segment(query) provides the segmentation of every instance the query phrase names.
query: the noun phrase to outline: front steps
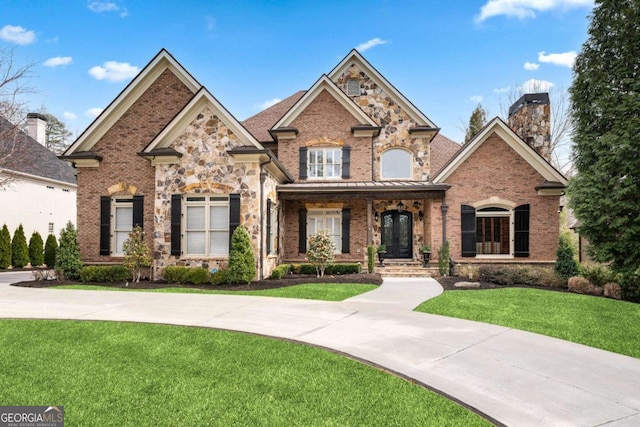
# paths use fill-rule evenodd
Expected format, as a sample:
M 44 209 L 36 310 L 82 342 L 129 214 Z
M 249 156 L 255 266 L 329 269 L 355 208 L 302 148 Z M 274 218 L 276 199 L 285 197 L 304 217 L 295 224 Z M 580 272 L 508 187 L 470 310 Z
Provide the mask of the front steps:
M 421 262 L 407 259 L 384 259 L 384 267 L 380 267 L 379 262 L 376 262 L 374 271 L 384 277 L 429 277 L 438 276 L 438 268 L 431 263 L 428 268 L 424 268 Z

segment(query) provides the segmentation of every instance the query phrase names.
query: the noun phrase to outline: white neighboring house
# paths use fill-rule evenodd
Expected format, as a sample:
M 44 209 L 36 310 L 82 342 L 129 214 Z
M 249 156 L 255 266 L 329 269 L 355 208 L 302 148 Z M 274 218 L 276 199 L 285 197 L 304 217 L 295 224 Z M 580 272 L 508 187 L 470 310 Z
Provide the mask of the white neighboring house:
M 75 225 L 77 212 L 76 201 L 77 186 L 75 170 L 65 162 L 58 159 L 56 155 L 45 147 L 45 132 L 46 122 L 41 114 L 31 113 L 27 116 L 29 133 L 24 132 L 0 116 L 0 182 L 9 182 L 0 186 L 0 228 L 6 223 L 12 238 L 19 224 L 23 225 L 27 242 L 34 231 L 39 231 L 44 241 L 50 233 L 58 237 L 61 229 L 70 221 Z

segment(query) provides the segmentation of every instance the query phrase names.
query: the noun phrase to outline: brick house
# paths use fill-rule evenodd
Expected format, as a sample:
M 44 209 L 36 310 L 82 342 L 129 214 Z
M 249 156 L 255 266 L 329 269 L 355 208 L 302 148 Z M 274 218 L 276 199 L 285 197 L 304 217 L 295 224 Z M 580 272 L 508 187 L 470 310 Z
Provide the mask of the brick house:
M 252 239 L 260 278 L 267 277 L 278 263 L 304 261 L 308 237 L 321 229 L 329 229 L 334 239 L 337 261 L 364 261 L 368 243 L 385 244 L 388 258 L 417 259 L 419 246 L 427 243 L 437 249 L 445 239 L 450 240 L 453 259 L 474 262 L 553 262 L 557 240 L 559 200 L 567 181 L 541 154 L 548 146 L 548 100 L 524 97 L 510 120 L 515 131 L 497 117 L 463 147 L 439 134 L 439 129 L 356 51 L 351 51 L 329 74 L 323 75 L 307 91 L 302 91 L 240 123 L 165 50 L 160 52 L 67 150 L 63 158 L 78 167 L 78 229 L 82 258 L 89 263 L 117 262 L 122 255 L 122 243 L 134 224 L 142 225 L 153 254 L 156 277 L 166 265 L 226 266 L 230 235 L 239 224 L 247 228 Z

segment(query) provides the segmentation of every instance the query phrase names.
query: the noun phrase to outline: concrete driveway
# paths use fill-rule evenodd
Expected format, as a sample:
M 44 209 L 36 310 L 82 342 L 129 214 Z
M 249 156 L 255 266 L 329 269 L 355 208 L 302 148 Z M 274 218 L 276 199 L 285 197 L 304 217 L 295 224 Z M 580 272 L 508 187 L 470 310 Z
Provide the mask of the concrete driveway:
M 248 332 L 288 339 L 337 350 L 415 380 L 465 403 L 500 423 L 516 426 L 640 426 L 640 360 L 544 336 L 498 326 L 410 311 L 421 302 L 442 293 L 442 289 L 434 279 L 386 279 L 377 290 L 340 302 L 329 302 L 248 296 L 89 291 L 20 288 L 0 284 L 0 318 L 71 319 L 125 321 L 186 325 Z M 1 273 L 0 283 L 13 280 Z

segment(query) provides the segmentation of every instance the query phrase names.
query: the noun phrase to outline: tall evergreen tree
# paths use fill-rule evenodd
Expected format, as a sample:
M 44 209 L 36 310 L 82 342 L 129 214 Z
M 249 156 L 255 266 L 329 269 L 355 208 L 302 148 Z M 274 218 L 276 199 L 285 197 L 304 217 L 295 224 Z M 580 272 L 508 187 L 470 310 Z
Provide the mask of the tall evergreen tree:
M 32 267 L 36 267 L 41 266 L 44 262 L 44 243 L 41 236 L 36 230 L 32 235 L 29 241 L 28 251 L 30 263 Z
M 49 234 L 46 241 L 45 245 L 44 254 L 44 261 L 45 265 L 49 268 L 53 268 L 55 265 L 56 255 L 58 247 L 57 240 L 53 234 Z
M 575 61 L 574 80 L 570 89 L 572 114 L 575 123 L 573 155 L 576 174 L 569 186 L 570 205 L 581 223 L 580 232 L 589 242 L 595 261 L 612 262 L 612 267 L 620 271 L 630 271 L 640 267 L 640 173 L 640 29 L 640 3 L 636 0 L 596 0 L 596 5 L 592 13 L 588 37 Z
M 477 106 L 473 111 L 470 117 L 468 127 L 467 125 L 466 131 L 465 138 L 464 142 L 466 143 L 470 140 L 485 126 L 486 122 L 486 112 L 479 102 Z
M 29 263 L 28 248 L 26 238 L 22 224 L 21 223 L 16 230 L 12 240 L 12 266 L 16 268 L 21 268 L 25 266 Z
M 4 224 L 0 233 L 0 269 L 4 269 L 8 268 L 11 264 L 12 257 L 11 244 L 11 238 L 10 233 L 6 224 Z

